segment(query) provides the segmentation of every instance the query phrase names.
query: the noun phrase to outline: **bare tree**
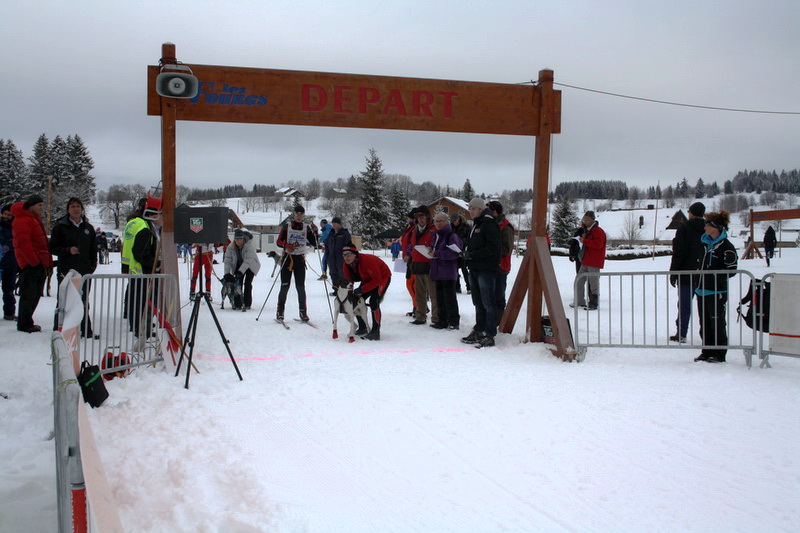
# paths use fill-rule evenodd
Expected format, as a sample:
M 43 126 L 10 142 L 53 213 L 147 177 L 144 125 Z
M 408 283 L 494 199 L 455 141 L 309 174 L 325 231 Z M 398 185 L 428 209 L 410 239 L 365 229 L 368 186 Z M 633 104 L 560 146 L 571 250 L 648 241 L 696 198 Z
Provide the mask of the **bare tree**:
M 630 247 L 632 247 L 635 243 L 641 239 L 642 233 L 637 216 L 633 212 L 629 212 L 623 224 L 620 236 L 620 241 Z

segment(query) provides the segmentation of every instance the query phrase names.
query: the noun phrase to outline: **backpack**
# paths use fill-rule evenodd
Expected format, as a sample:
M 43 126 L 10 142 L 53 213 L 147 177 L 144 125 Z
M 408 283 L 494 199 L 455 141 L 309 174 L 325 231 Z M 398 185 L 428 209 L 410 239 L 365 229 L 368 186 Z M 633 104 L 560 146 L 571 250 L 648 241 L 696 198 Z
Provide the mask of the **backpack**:
M 751 282 L 748 292 L 741 300 L 737 311 L 739 318 L 743 319 L 746 325 L 752 329 L 757 329 L 769 333 L 770 302 L 770 283 L 768 282 L 758 287 L 756 287 L 754 282 Z M 763 307 L 762 312 L 763 318 L 759 328 L 756 311 L 763 301 Z M 746 312 L 742 314 L 742 306 L 749 304 Z M 762 280 L 754 280 L 758 283 Z

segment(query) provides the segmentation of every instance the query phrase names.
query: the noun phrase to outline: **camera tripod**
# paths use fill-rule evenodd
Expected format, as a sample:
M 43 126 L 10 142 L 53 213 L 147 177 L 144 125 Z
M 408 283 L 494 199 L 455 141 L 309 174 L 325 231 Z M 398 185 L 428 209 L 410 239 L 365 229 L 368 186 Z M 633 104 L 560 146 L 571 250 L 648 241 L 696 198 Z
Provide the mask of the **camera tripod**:
M 243 379 L 229 346 L 229 341 L 225 335 L 211 303 L 210 298 L 210 293 L 202 290 L 202 282 L 200 288 L 196 296 L 192 310 L 177 366 L 175 377 L 179 375 L 181 365 L 187 345 L 189 346 L 186 380 L 185 381 L 185 388 L 189 389 L 189 379 L 192 366 L 192 360 L 200 308 L 202 301 L 205 301 L 214 320 L 217 329 L 240 381 Z M 203 266 L 201 261 L 200 266 L 199 279 L 203 280 Z

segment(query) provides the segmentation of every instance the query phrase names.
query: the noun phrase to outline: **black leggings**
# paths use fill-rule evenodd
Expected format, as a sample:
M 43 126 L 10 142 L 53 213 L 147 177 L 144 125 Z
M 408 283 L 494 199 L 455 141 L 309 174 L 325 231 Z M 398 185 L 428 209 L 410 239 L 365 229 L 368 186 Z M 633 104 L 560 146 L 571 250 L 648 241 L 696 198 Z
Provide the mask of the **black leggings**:
M 278 310 L 285 310 L 285 305 L 291 281 L 292 275 L 294 275 L 296 288 L 298 296 L 298 302 L 299 310 L 306 311 L 306 297 L 305 284 L 306 268 L 304 256 L 300 255 L 290 255 L 284 260 L 280 275 L 281 279 L 281 286 L 278 298 Z

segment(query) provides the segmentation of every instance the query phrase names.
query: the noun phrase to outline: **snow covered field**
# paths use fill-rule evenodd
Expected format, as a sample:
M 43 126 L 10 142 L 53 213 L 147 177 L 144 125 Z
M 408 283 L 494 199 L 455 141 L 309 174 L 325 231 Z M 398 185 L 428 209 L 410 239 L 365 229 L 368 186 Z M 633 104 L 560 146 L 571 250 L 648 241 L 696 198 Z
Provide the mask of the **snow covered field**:
M 462 331 L 450 332 L 408 324 L 409 297 L 397 275 L 384 302 L 384 323 L 381 342 L 333 340 L 323 283 L 308 275 L 309 312 L 318 329 L 289 320 L 290 331 L 273 322 L 275 293 L 258 323 L 255 318 L 272 281 L 267 261 L 255 282 L 253 312 L 217 311 L 245 380 L 239 382 L 206 309 L 202 310 L 195 359 L 201 373 L 192 375 L 190 389 L 161 369 L 136 369 L 129 377 L 109 382 L 110 399 L 90 416 L 116 502 L 127 531 L 284 532 L 465 531 L 796 531 L 800 529 L 800 456 L 796 453 L 800 432 L 800 360 L 773 356 L 771 370 L 747 369 L 741 351 L 731 351 L 725 365 L 693 363 L 693 350 L 590 349 L 583 364 L 561 363 L 542 345 L 522 344 L 524 315 L 511 335 L 498 335 L 498 347 L 478 350 L 459 342 L 475 319 L 469 296 L 461 294 Z M 0 390 L 11 398 L 0 400 L 0 531 L 53 531 L 56 522 L 49 336 L 17 333 L 12 322 L 1 323 Z M 791 249 L 768 270 L 762 261 L 742 261 L 741 268 L 755 272 L 798 272 L 798 250 Z M 669 267 L 667 258 L 607 262 L 606 271 L 662 270 Z M 570 299 L 574 268 L 565 258 L 553 258 L 565 305 Z M 49 324 L 54 298 L 43 298 L 35 315 L 38 324 Z M 296 316 L 296 294 L 290 290 L 286 317 Z M 99 270 L 117 272 L 118 258 L 113 263 Z

